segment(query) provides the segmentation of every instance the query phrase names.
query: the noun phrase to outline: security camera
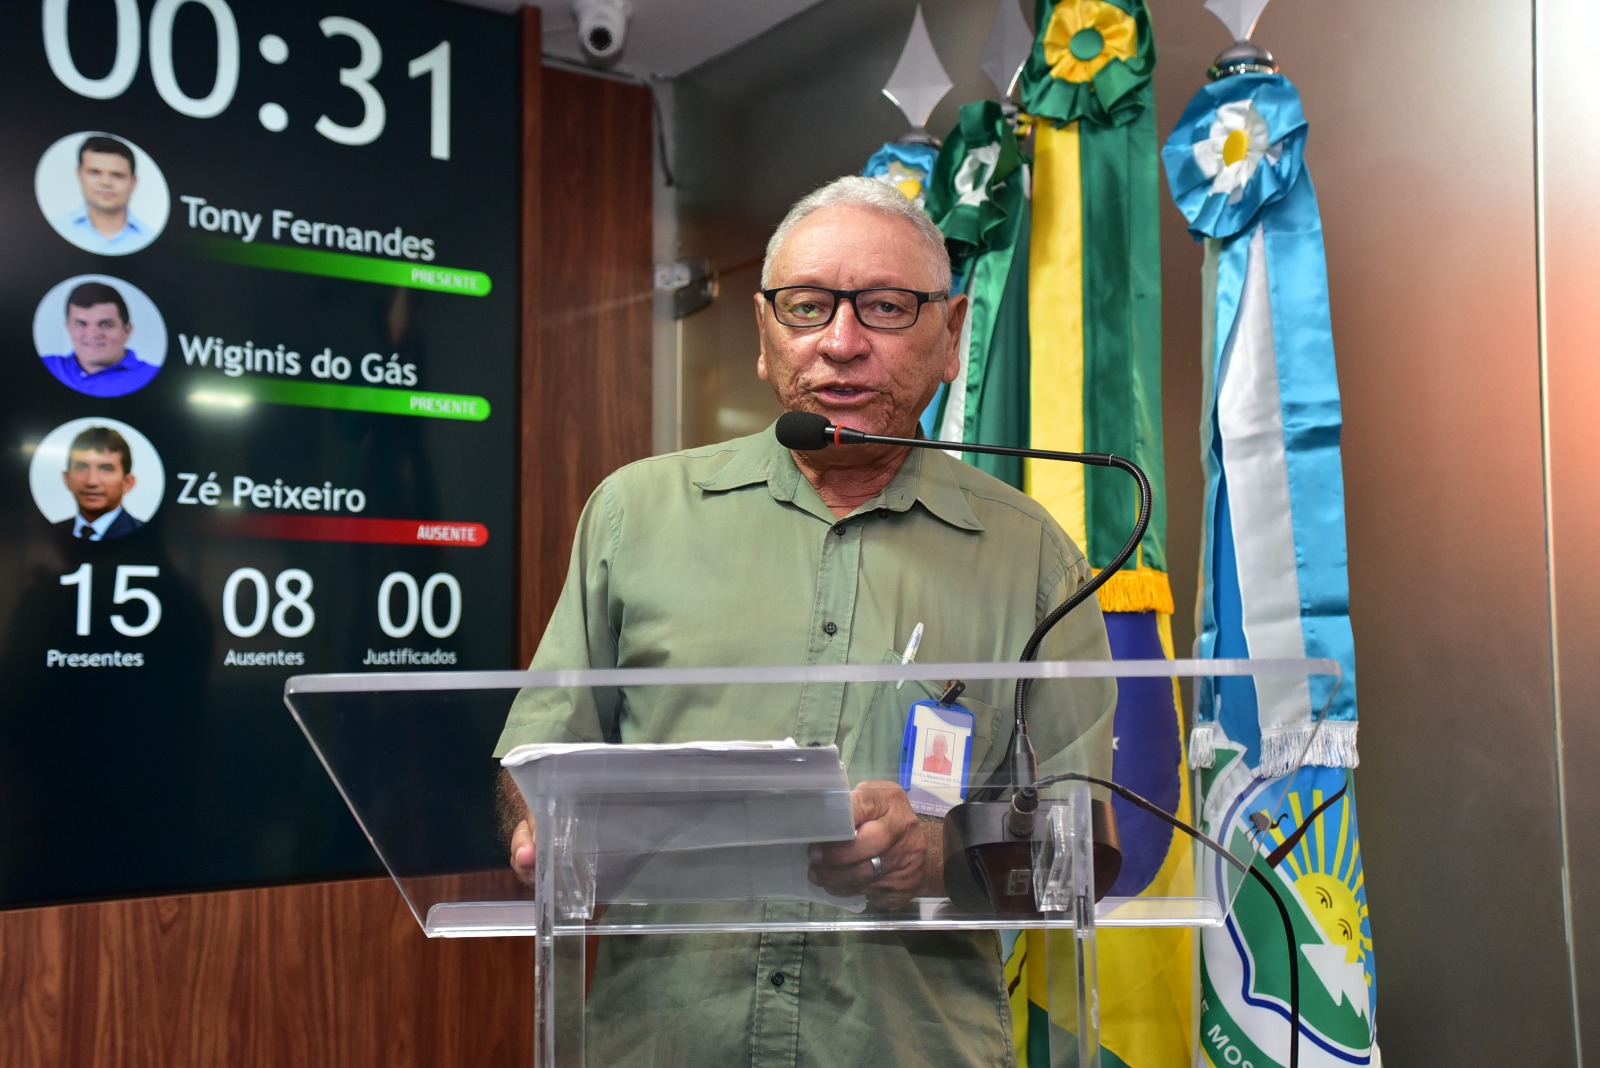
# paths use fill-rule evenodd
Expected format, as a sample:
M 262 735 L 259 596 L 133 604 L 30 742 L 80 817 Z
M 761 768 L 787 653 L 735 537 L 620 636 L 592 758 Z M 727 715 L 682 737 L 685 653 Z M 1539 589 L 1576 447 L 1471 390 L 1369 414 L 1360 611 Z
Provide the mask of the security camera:
M 572 9 L 577 22 L 579 43 L 587 59 L 593 65 L 609 65 L 619 58 L 625 43 L 628 20 L 631 10 L 626 0 L 573 0 Z

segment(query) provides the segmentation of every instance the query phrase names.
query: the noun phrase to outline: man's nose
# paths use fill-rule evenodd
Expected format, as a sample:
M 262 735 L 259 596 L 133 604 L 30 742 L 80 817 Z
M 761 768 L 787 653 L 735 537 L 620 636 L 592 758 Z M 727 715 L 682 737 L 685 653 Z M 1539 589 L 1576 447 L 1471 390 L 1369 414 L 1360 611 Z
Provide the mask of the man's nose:
M 822 341 L 822 352 L 829 358 L 839 362 L 847 362 L 866 354 L 870 348 L 870 339 L 867 329 L 860 323 L 853 301 L 841 300 L 833 319 L 824 329 Z

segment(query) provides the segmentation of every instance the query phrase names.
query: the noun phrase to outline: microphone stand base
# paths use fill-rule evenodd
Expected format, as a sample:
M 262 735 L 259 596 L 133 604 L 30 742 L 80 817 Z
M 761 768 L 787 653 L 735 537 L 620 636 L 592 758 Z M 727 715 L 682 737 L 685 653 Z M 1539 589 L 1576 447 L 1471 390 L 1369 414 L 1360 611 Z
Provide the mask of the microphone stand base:
M 1034 815 L 1031 831 L 1025 836 L 1015 833 L 1008 824 L 1013 809 L 1009 801 L 964 803 L 950 810 L 944 821 L 944 875 L 946 892 L 952 903 L 965 912 L 1015 918 L 1044 918 L 1034 899 L 1034 857 L 1036 849 L 1048 844 L 1050 802 L 1042 802 Z M 1114 814 L 1109 802 L 1095 799 L 1091 806 L 1095 899 L 1104 898 L 1120 871 L 1122 859 Z

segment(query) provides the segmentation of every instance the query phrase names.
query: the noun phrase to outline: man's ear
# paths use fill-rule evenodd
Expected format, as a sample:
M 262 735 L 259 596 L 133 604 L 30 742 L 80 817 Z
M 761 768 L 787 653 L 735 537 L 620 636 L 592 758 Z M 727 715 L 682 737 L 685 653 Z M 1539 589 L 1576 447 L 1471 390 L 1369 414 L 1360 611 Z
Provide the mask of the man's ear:
M 765 333 L 763 329 L 764 323 L 765 299 L 761 293 L 753 294 L 759 342 L 757 365 L 758 378 L 763 381 L 770 381 L 768 371 L 766 359 L 766 346 Z
M 960 374 L 960 347 L 961 337 L 969 306 L 966 295 L 958 294 L 949 298 L 947 308 L 947 319 L 946 324 L 948 351 L 942 381 L 948 384 L 954 381 Z

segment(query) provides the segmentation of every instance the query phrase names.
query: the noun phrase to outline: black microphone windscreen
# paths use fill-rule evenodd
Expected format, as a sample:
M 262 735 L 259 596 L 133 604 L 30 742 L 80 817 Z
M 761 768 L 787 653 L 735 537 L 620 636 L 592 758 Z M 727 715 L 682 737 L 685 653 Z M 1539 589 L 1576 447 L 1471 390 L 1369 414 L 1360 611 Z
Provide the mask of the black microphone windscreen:
M 775 426 L 775 437 L 786 448 L 802 451 L 812 451 L 825 448 L 832 444 L 831 425 L 826 417 L 812 412 L 790 411 L 780 416 Z

